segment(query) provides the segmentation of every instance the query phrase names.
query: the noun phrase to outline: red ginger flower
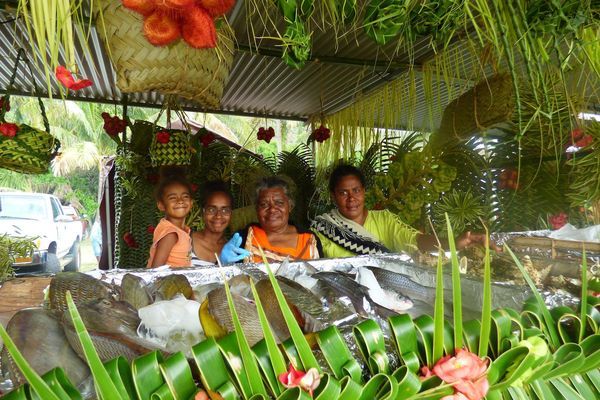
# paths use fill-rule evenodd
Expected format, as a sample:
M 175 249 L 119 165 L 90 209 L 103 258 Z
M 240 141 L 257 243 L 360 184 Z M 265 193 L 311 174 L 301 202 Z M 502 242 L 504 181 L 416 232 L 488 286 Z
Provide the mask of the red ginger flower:
M 330 129 L 326 128 L 322 123 L 319 128 L 316 129 L 312 132 L 312 136 L 314 140 L 321 143 L 330 138 L 331 134 L 330 133 Z
M 199 141 L 202 143 L 203 147 L 208 147 L 210 143 L 211 143 L 216 139 L 215 135 L 208 131 L 208 130 L 204 130 L 207 132 L 200 136 Z
M 549 221 L 552 226 L 553 229 L 559 229 L 563 226 L 568 222 L 568 216 L 565 212 L 560 212 L 560 213 L 550 216 Z
M 123 240 L 128 247 L 131 248 L 137 248 L 139 247 L 136 240 L 135 239 L 131 232 L 126 232 L 123 236 Z
M 76 80 L 73 76 L 72 73 L 63 66 L 58 66 L 55 71 L 55 75 L 58 81 L 64 86 L 71 90 L 79 90 L 92 85 L 93 83 L 91 80 L 87 79 Z
M 265 142 L 270 143 L 271 139 L 274 137 L 275 133 L 273 128 L 272 127 L 268 127 L 267 129 L 263 127 L 260 127 L 257 134 L 257 138 L 260 140 L 264 140 Z
M 320 376 L 316 368 L 311 368 L 306 372 L 298 370 L 291 364 L 290 365 L 288 371 L 283 373 L 278 376 L 279 381 L 287 388 L 299 387 L 303 390 L 309 392 L 312 398 L 313 391 L 319 386 L 320 380 Z
M 489 383 L 485 375 L 487 370 L 487 361 L 480 358 L 467 350 L 462 349 L 458 349 L 455 356 L 446 356 L 440 359 L 433 368 L 433 373 L 445 382 L 452 384 L 457 393 L 453 396 L 447 396 L 448 400 L 452 399 L 456 400 L 460 399 L 479 400 L 484 398 L 489 388 Z
M 170 140 L 170 133 L 167 131 L 159 131 L 158 133 L 157 131 L 156 138 L 157 142 L 163 144 L 167 144 Z
M 156 228 L 156 227 L 152 225 L 148 225 L 146 230 L 148 234 L 153 234 Z
M 1 134 L 6 137 L 11 138 L 15 137 L 19 129 L 18 125 L 17 125 L 13 123 L 6 123 L 6 122 L 0 124 L 0 134 Z
M 114 136 L 120 133 L 124 132 L 127 126 L 127 121 L 116 116 L 110 116 L 108 113 L 104 112 L 101 115 L 104 121 L 103 127 L 106 132 L 109 136 Z

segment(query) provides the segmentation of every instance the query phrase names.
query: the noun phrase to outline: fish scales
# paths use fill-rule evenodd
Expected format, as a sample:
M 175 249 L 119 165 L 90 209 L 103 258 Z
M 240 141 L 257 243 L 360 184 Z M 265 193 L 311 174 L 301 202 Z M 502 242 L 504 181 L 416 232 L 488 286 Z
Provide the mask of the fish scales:
M 384 269 L 376 267 L 366 267 L 372 271 L 382 289 L 400 293 L 412 299 L 417 299 L 425 302 L 429 302 L 435 300 L 435 289 L 421 285 L 410 278 L 409 276 Z

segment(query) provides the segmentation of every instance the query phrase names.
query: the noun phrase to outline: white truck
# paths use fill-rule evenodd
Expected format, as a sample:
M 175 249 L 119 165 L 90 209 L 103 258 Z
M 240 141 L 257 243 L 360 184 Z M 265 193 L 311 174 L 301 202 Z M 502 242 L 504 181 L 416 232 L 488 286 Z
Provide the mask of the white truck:
M 13 266 L 16 273 L 43 272 L 59 272 L 63 267 L 65 271 L 75 271 L 79 270 L 81 259 L 80 242 L 82 238 L 81 223 L 73 220 L 71 216 L 65 214 L 58 198 L 48 194 L 20 192 L 0 192 L 0 235 L 6 234 L 13 237 L 33 239 L 36 249 L 33 253 L 24 257 L 17 257 Z

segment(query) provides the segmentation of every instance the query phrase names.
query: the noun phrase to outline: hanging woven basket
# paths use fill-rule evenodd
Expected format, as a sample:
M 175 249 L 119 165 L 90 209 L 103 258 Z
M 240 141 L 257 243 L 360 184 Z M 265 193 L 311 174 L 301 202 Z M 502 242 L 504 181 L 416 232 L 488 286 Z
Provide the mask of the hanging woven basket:
M 167 166 L 182 166 L 189 165 L 191 160 L 192 150 L 189 141 L 189 136 L 188 132 L 181 130 L 170 130 L 158 128 L 153 136 L 150 148 L 151 165 L 154 167 Z
M 175 94 L 194 101 L 203 106 L 211 108 L 218 108 L 232 65 L 234 48 L 231 30 L 225 23 L 218 31 L 217 47 L 212 49 L 194 49 L 181 40 L 169 46 L 157 47 L 148 42 L 143 33 L 143 21 L 141 16 L 123 7 L 120 0 L 104 0 L 99 2 L 103 14 L 97 18 L 98 31 L 104 39 L 107 50 L 117 73 L 117 86 L 123 93 L 157 91 L 163 94 Z

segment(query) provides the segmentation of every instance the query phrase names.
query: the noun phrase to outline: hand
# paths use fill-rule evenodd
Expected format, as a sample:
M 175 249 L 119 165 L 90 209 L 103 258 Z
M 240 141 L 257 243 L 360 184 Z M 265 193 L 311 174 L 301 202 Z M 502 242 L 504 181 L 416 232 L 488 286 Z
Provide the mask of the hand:
M 467 247 L 475 244 L 479 244 L 485 247 L 486 241 L 486 235 L 482 233 L 473 233 L 470 231 L 465 232 L 456 239 L 456 246 L 457 250 L 461 250 Z M 494 242 L 489 240 L 489 245 L 490 249 L 500 253 L 503 249 Z
M 251 255 L 251 253 L 244 249 L 240 247 L 242 243 L 242 239 L 239 233 L 235 233 L 231 239 L 225 244 L 220 254 L 219 258 L 223 264 L 228 264 L 238 262 Z

